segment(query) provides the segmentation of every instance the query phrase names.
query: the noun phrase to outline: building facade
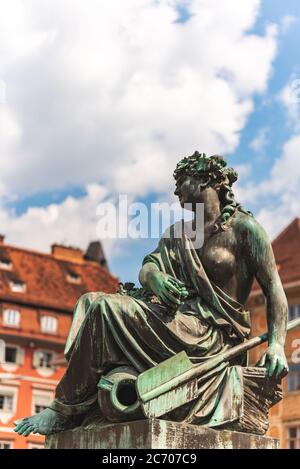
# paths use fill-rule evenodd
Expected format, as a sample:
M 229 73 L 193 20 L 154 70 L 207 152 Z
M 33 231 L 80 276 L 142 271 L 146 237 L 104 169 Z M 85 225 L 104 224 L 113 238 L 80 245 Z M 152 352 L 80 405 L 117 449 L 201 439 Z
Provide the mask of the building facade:
M 77 249 L 54 245 L 50 255 L 6 245 L 2 236 L 0 242 L 0 449 L 43 448 L 44 436 L 32 435 L 26 438 L 13 433 L 13 420 L 37 413 L 47 407 L 53 398 L 56 385 L 65 372 L 65 364 L 61 359 L 72 318 L 73 308 L 78 298 L 86 292 L 93 291 L 115 292 L 118 287 L 118 279 L 109 273 L 100 243 L 91 243 L 86 253 Z
M 269 435 L 280 439 L 282 448 L 300 449 L 300 327 L 288 333 L 286 343 L 286 354 L 289 364 L 290 371 L 287 377 L 283 381 L 283 400 L 278 404 L 272 408 L 270 415 L 270 424 Z M 272 243 L 277 266 L 287 298 L 289 306 L 289 320 L 295 319 L 300 317 L 300 219 L 296 218 Z M 263 333 L 267 328 L 265 305 L 265 301 L 259 286 L 255 284 L 251 294 L 248 306 L 252 314 L 252 332 L 254 336 Z M 261 346 L 253 351 L 251 355 L 251 362 L 256 363 L 266 346 Z

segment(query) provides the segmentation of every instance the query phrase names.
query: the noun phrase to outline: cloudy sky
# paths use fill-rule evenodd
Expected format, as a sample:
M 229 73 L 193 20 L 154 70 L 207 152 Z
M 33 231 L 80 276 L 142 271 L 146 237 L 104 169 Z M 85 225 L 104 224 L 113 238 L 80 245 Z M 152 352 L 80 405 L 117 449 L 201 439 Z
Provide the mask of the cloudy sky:
M 128 195 L 132 201 L 149 203 L 161 200 L 173 200 L 172 172 L 178 159 L 197 150 L 208 154 L 221 153 L 241 172 L 237 190 L 240 201 L 253 212 L 273 238 L 292 218 L 300 215 L 300 71 L 299 49 L 300 29 L 300 2 L 296 0 L 122 0 L 0 0 L 0 230 L 12 244 L 48 251 L 52 243 L 59 242 L 84 248 L 96 237 L 97 205 L 104 200 L 115 200 L 119 193 Z M 144 255 L 155 247 L 157 240 L 105 240 L 104 244 L 112 271 L 123 280 L 136 280 L 138 269 Z

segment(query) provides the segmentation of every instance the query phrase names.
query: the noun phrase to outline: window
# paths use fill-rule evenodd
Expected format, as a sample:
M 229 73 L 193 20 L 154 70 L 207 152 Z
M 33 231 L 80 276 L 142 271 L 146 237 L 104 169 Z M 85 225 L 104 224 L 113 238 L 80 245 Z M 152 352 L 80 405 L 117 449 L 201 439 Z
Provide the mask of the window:
M 69 271 L 67 274 L 67 279 L 69 283 L 76 284 L 81 284 L 81 276 L 76 273 L 72 271 Z
M 299 317 L 300 317 L 300 305 L 290 305 L 289 307 L 288 316 L 290 321 Z
M 296 427 L 290 427 L 288 430 L 288 448 L 291 449 L 300 449 L 300 426 Z
M 13 386 L 1 385 L 0 388 L 0 415 L 1 421 L 5 424 L 12 418 L 16 411 L 17 398 L 18 394 L 18 388 Z
M 57 330 L 57 320 L 55 317 L 49 316 L 43 316 L 41 319 L 41 331 L 45 333 L 56 334 Z
M 18 359 L 18 348 L 13 346 L 6 346 L 5 349 L 5 363 L 17 363 Z
M 288 392 L 295 391 L 300 391 L 300 364 L 296 364 L 294 365 L 290 365 L 290 370 L 287 379 L 287 388 Z
M 12 443 L 7 441 L 0 441 L 0 450 L 3 449 L 12 449 Z
M 5 412 L 13 412 L 14 396 L 11 394 L 6 394 L 3 392 L 1 392 L 0 395 L 0 411 Z
M 8 259 L 4 258 L 0 258 L 0 269 L 5 270 L 12 270 L 12 262 Z
M 3 322 L 5 326 L 14 327 L 19 327 L 20 323 L 20 313 L 18 310 L 6 309 L 3 313 Z
M 29 449 L 36 449 L 41 450 L 39 449 L 44 449 L 44 446 L 40 444 L 34 443 L 35 444 L 31 443 L 28 446 Z
M 53 353 L 45 351 L 36 351 L 34 355 L 34 366 L 38 368 L 52 368 L 52 364 L 51 363 L 53 359 Z
M 10 280 L 10 288 L 12 292 L 19 293 L 24 293 L 26 290 L 26 284 L 24 282 L 16 280 L 12 280 L 11 282 Z
M 33 397 L 33 413 L 36 414 L 41 412 L 47 408 L 50 404 L 52 400 L 52 394 L 45 392 L 34 392 Z
M 0 363 L 5 364 L 15 364 L 20 365 L 23 363 L 24 355 L 24 350 L 20 347 L 15 345 L 7 344 L 4 340 L 0 340 Z
M 0 364 L 5 362 L 5 354 L 6 344 L 4 340 L 2 339 L 0 339 Z

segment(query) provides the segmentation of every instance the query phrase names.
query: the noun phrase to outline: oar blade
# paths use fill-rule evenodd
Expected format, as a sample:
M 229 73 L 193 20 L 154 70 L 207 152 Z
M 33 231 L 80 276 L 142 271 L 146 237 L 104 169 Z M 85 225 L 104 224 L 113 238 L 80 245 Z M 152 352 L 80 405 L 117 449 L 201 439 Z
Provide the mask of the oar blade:
M 152 391 L 159 388 L 171 380 L 181 375 L 192 368 L 194 367 L 193 363 L 189 359 L 186 353 L 183 351 L 159 364 L 140 374 L 137 379 L 136 383 L 136 387 L 139 397 L 143 403 L 148 400 L 147 395 Z
M 198 388 L 197 379 L 194 379 L 175 388 L 161 395 L 156 398 L 142 404 L 141 407 L 144 414 L 147 418 L 156 418 L 160 417 L 177 408 L 180 407 L 196 398 L 198 394 Z

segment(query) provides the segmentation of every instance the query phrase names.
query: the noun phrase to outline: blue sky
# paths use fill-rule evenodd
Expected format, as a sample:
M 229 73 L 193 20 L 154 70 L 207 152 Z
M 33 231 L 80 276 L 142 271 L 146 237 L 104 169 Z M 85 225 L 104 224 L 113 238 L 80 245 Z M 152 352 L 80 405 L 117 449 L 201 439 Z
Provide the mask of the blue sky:
M 300 180 L 300 120 L 299 103 L 289 101 L 291 84 L 300 77 L 299 49 L 300 29 L 300 3 L 295 0 L 246 0 L 242 2 L 207 0 L 166 1 L 130 0 L 126 3 L 116 0 L 101 9 L 96 1 L 74 3 L 44 0 L 43 9 L 36 0 L 28 0 L 25 8 L 20 0 L 12 0 L 10 5 L 3 3 L 4 14 L 0 20 L 0 79 L 6 90 L 5 102 L 0 103 L 0 221 L 8 242 L 47 251 L 51 243 L 60 242 L 85 248 L 90 240 L 96 239 L 96 206 L 104 200 L 115 200 L 119 193 L 126 194 L 134 201 L 143 202 L 148 206 L 158 200 L 173 201 L 172 171 L 178 159 L 196 150 L 224 154 L 241 172 L 236 192 L 244 206 L 253 211 L 272 238 L 293 218 L 300 214 L 298 191 Z M 121 280 L 136 281 L 142 258 L 158 244 L 156 239 L 103 240 L 111 269 Z
M 259 16 L 252 31 L 260 35 L 264 30 L 267 23 L 282 24 L 283 18 L 288 15 L 294 18 L 289 28 L 285 33 L 281 32 L 278 44 L 278 52 L 273 63 L 273 69 L 268 85 L 267 93 L 254 97 L 255 106 L 240 136 L 240 142 L 236 150 L 227 156 L 231 165 L 241 164 L 241 156 L 243 163 L 251 165 L 255 174 L 255 180 L 262 181 L 267 178 L 275 159 L 280 157 L 283 145 L 294 132 L 292 125 L 287 122 L 287 111 L 277 97 L 292 75 L 300 76 L 300 58 L 299 54 L 300 38 L 300 3 L 296 0 L 289 0 L 285 2 L 278 0 L 264 0 L 262 5 Z M 117 258 L 112 258 L 110 264 L 113 271 L 118 272 L 122 279 L 137 279 L 136 274 L 145 253 L 154 248 L 156 244 L 155 240 L 142 240 L 133 242 L 130 250 Z M 266 143 L 259 152 L 251 148 L 251 144 L 262 128 L 267 128 Z M 247 208 L 257 214 L 260 208 L 260 200 L 253 203 L 247 199 Z M 156 199 L 156 194 L 151 194 L 145 202 L 150 203 Z M 134 249 L 134 256 L 131 255 Z

